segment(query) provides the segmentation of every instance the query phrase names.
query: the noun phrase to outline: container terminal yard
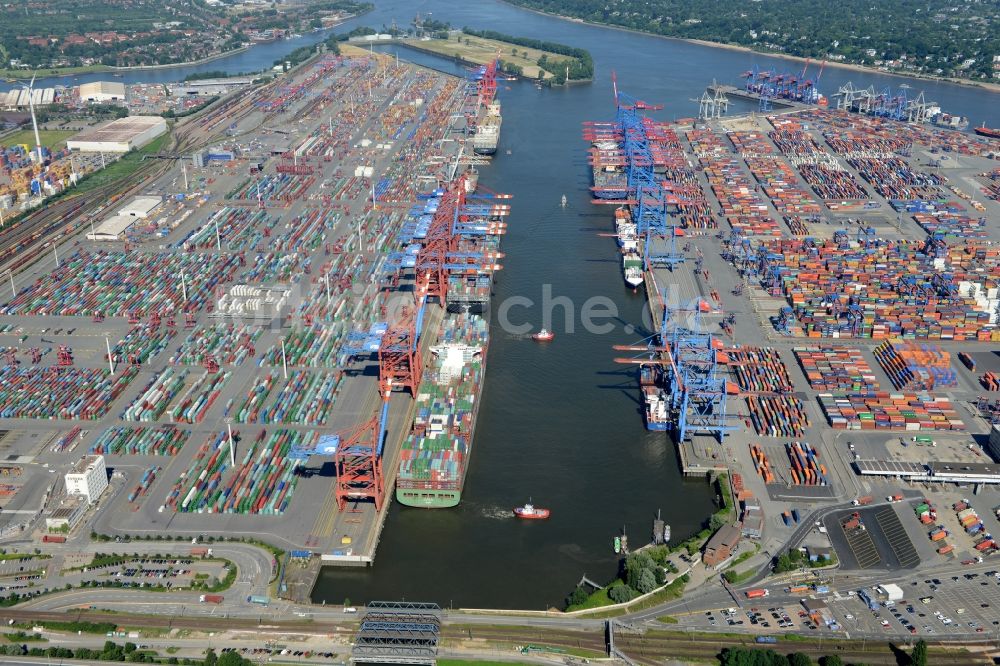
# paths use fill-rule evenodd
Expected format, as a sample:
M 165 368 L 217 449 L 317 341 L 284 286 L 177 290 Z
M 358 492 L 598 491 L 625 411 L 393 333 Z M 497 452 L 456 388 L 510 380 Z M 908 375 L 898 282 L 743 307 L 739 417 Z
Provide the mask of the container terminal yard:
M 254 535 L 287 550 L 314 552 L 327 561 L 361 565 L 372 562 L 402 456 L 408 474 L 430 487 L 444 475 L 457 495 L 465 468 L 457 450 L 447 469 L 399 448 L 410 433 L 418 392 L 432 391 L 421 369 L 443 354 L 450 372 L 486 349 L 486 330 L 472 310 L 488 302 L 508 207 L 499 194 L 475 194 L 478 158 L 464 144 L 489 106 L 496 115 L 494 64 L 463 80 L 381 57 L 323 55 L 285 80 L 228 98 L 178 127 L 174 146 L 139 167 L 146 180 L 64 227 L 80 206 L 58 207 L 3 233 L 7 296 L 1 306 L 3 449 L 14 473 L 4 487 L 5 536 L 41 541 L 52 515 L 63 516 L 72 541 L 90 534 Z M 103 456 L 101 465 L 112 471 L 110 489 L 80 509 L 66 493 L 62 474 L 87 455 Z M 465 381 L 448 418 L 425 427 L 428 437 L 464 438 L 462 452 L 468 456 L 475 412 L 470 408 L 482 379 L 481 369 Z M 446 316 L 444 304 L 461 311 Z
M 495 145 L 466 145 L 480 121 L 500 128 L 492 66 L 461 80 L 383 57 L 320 56 L 282 81 L 228 97 L 175 128 L 173 139 L 123 194 L 98 188 L 98 206 L 62 200 L 0 235 L 6 297 L 0 305 L 1 387 L 3 538 L 53 556 L 30 582 L 52 588 L 105 574 L 79 571 L 90 555 L 128 548 L 124 576 L 164 575 L 181 582 L 222 575 L 214 555 L 238 566 L 235 586 L 206 600 L 195 591 L 73 590 L 36 597 L 0 616 L 40 622 L 69 611 L 132 610 L 151 628 L 160 614 L 193 616 L 237 643 L 247 634 L 323 633 L 343 656 L 360 645 L 352 609 L 307 604 L 309 581 L 287 584 L 281 564 L 253 544 L 217 543 L 209 554 L 201 537 L 224 534 L 259 539 L 317 564 L 371 564 L 390 502 L 444 510 L 461 502 L 490 333 L 479 313 L 488 307 L 510 206 L 507 196 L 476 187 Z M 870 651 L 879 638 L 914 636 L 971 643 L 998 632 L 994 613 L 1000 506 L 1000 358 L 992 351 L 1000 338 L 1000 202 L 997 195 L 999 142 L 952 130 L 823 107 L 709 120 L 656 121 L 658 105 L 615 90 L 616 105 L 583 129 L 595 197 L 621 255 L 623 288 L 646 292 L 649 314 L 632 338 L 608 339 L 608 360 L 634 369 L 639 418 L 669 441 L 685 474 L 724 478 L 738 510 L 694 558 L 671 555 L 673 564 L 691 577 L 684 599 L 625 609 L 620 623 L 553 611 L 514 616 L 400 607 L 367 608 L 363 617 L 433 616 L 452 649 L 468 649 L 480 637 L 503 650 L 533 642 L 600 652 L 642 664 L 714 655 L 720 647 L 795 632 L 842 639 L 843 653 L 866 663 L 895 663 L 895 654 Z M 107 536 L 157 534 L 185 538 L 174 545 L 91 543 L 90 531 Z M 818 565 L 769 577 L 768 562 L 791 547 Z M 699 645 L 698 634 L 659 635 L 668 614 L 685 632 L 724 630 L 726 638 Z M 939 653 L 936 663 L 984 663 L 985 654 Z M 93 504 L 67 496 L 68 473 L 96 498 Z M 719 575 L 732 566 L 747 574 L 730 584 Z M 163 565 L 151 554 L 166 550 L 179 560 Z M 7 589 L 24 592 L 29 580 L 10 580 Z M 275 624 L 295 612 L 307 620 Z

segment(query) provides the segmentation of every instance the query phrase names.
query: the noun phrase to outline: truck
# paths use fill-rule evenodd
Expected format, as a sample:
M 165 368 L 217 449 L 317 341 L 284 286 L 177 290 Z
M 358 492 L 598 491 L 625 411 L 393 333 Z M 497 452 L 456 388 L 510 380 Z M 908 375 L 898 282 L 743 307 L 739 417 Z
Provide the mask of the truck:
M 197 557 L 210 557 L 212 553 L 212 549 L 205 547 L 195 547 L 190 549 L 190 555 L 192 558 Z
M 873 497 L 869 495 L 870 496 L 864 496 L 856 499 L 851 502 L 855 506 L 861 506 L 870 504 L 873 501 Z
M 948 544 L 937 549 L 938 554 L 942 554 L 942 555 L 950 553 L 954 549 L 954 545 Z
M 752 589 L 745 592 L 746 598 L 751 599 L 763 598 L 769 596 L 769 590 L 762 588 L 758 588 L 756 589 Z
M 47 543 L 66 543 L 66 537 L 61 535 L 53 535 L 47 534 L 42 537 L 42 542 Z
M 202 603 L 221 604 L 224 600 L 224 596 L 216 594 L 205 594 L 200 596 L 199 601 Z
M 949 535 L 948 531 L 941 529 L 931 533 L 930 536 L 931 541 L 939 541 L 945 538 Z
M 269 605 L 270 601 L 269 597 L 260 595 L 251 595 L 246 598 L 249 603 L 265 606 Z
M 785 588 L 786 593 L 793 594 L 803 594 L 808 593 L 810 589 L 808 585 L 796 585 Z
M 980 563 L 982 563 L 983 559 L 982 557 L 977 557 L 975 558 L 962 561 L 962 565 L 972 565 Z
M 892 495 L 886 497 L 886 501 L 892 503 L 901 501 L 905 498 L 900 494 L 896 494 Z

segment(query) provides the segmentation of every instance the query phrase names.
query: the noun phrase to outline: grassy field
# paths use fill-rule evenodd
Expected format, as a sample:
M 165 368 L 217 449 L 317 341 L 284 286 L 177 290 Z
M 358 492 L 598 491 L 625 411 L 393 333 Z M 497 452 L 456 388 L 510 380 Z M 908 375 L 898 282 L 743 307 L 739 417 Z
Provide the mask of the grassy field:
M 85 179 L 76 187 L 69 190 L 72 195 L 80 194 L 122 178 L 133 172 L 141 163 L 144 155 L 159 152 L 170 136 L 169 131 L 145 146 L 126 155 L 106 168 L 91 175 Z
M 458 57 L 464 60 L 480 64 L 486 64 L 496 57 L 499 49 L 500 59 L 515 64 L 523 68 L 524 76 L 530 78 L 538 78 L 540 69 L 536 64 L 543 54 L 547 56 L 550 63 L 561 61 L 572 61 L 569 57 L 553 53 L 493 40 L 462 34 L 450 36 L 447 40 L 434 39 L 430 40 L 401 40 L 405 43 L 449 57 Z M 545 71 L 544 78 L 552 78 L 552 73 Z
M 42 145 L 50 149 L 55 150 L 64 147 L 66 140 L 77 133 L 75 130 L 40 130 L 39 133 Z M 35 139 L 33 130 L 25 129 L 0 138 L 0 144 L 7 146 L 21 144 L 25 144 L 32 148 L 35 146 Z
M 82 74 L 88 73 L 112 71 L 112 68 L 104 65 L 90 65 L 88 66 L 53 68 L 44 68 L 36 71 L 32 70 L 17 69 L 13 70 L 0 68 L 0 78 L 5 79 L 16 79 L 30 81 L 33 75 L 40 77 Z

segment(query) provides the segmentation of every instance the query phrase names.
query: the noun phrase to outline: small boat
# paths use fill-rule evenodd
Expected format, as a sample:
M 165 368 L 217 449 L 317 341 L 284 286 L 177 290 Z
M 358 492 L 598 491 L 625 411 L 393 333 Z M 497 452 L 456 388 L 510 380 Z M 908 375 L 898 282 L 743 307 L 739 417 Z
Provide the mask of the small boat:
M 550 516 L 550 509 L 536 508 L 530 501 L 523 506 L 514 508 L 513 511 L 516 517 L 523 519 L 535 520 L 546 519 Z
M 544 328 L 537 333 L 532 335 L 532 338 L 537 341 L 550 341 L 554 339 L 554 333 Z
M 621 551 L 621 539 L 619 536 L 615 536 L 614 539 L 614 552 L 618 555 Z

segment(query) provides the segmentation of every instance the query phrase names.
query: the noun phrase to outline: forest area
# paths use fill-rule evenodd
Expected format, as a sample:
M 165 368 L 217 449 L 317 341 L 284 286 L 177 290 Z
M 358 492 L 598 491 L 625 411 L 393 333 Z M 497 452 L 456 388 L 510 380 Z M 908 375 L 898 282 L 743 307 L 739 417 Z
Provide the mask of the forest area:
M 667 36 L 743 46 L 760 51 L 873 66 L 924 74 L 983 80 L 1000 78 L 1000 3 L 945 0 L 926 0 L 917 4 L 910 0 L 883 0 L 877 4 L 866 0 L 845 0 L 835 3 L 818 0 L 614 0 L 510 0 L 515 4 L 540 11 Z

